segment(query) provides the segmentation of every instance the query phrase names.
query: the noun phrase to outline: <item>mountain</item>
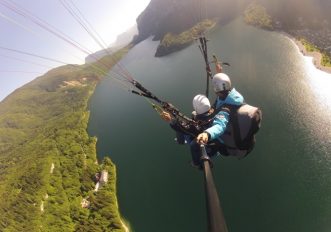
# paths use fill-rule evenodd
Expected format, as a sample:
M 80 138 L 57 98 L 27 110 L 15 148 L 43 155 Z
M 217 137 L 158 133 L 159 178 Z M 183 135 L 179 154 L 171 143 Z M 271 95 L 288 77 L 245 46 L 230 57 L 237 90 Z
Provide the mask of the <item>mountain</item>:
M 96 154 L 96 138 L 87 135 L 87 126 L 89 117 L 88 106 L 88 101 L 101 77 L 107 73 L 109 69 L 100 64 L 96 63 L 92 65 L 67 65 L 51 70 L 47 73 L 15 91 L 0 103 L 0 231 L 105 231 L 101 228 L 120 232 L 125 231 L 118 211 L 116 192 L 116 168 L 108 157 L 98 166 Z M 114 63 L 114 59 L 119 59 L 128 51 L 122 50 L 112 56 L 103 58 L 102 63 L 110 66 Z M 101 179 L 102 173 L 108 173 L 108 181 L 104 181 L 102 186 L 98 191 L 94 191 L 97 181 Z
M 284 29 L 288 30 L 293 29 L 303 28 L 314 29 L 319 29 L 327 27 L 331 28 L 331 14 L 329 13 L 331 9 L 331 1 L 327 0 L 280 0 L 276 1 L 266 0 L 258 0 L 257 2 L 264 6 L 270 14 L 275 21 L 277 20 L 281 22 Z M 327 21 L 328 27 L 326 24 Z
M 205 1 L 197 0 L 183 0 L 179 1 L 175 0 L 151 0 L 151 1 L 145 10 L 136 19 L 139 33 L 133 42 L 138 43 L 147 38 L 153 36 L 155 40 L 161 40 L 165 34 L 169 32 L 177 34 L 182 32 L 193 26 L 204 19 L 217 17 L 222 24 L 232 19 L 244 8 L 248 1 L 249 0 L 209 0 Z
M 258 0 L 257 3 L 264 7 L 272 20 L 274 29 L 284 31 L 298 39 L 307 41 L 313 47 L 320 52 L 323 53 L 323 63 L 329 65 L 331 61 L 331 13 L 330 15 L 331 7 L 331 1 L 327 0 L 280 0 L 276 1 L 266 0 Z
M 172 0 L 152 0 L 147 7 L 137 18 L 137 24 L 139 33 L 133 42 L 138 43 L 150 36 L 154 36 L 154 40 L 161 40 L 165 34 L 169 32 L 176 33 L 180 33 L 206 18 L 210 19 L 215 17 L 220 18 L 220 22 L 225 22 L 243 13 L 248 4 L 255 2 L 260 4 L 265 7 L 274 20 L 282 22 L 284 28 L 289 29 L 301 27 L 310 28 L 318 28 L 325 27 L 326 23 L 330 29 L 331 25 L 331 1 L 329 0 L 242 0 L 208 0 L 204 1 L 198 0 L 184 0 L 180 1 Z
M 153 40 L 160 40 L 160 43 L 155 54 L 156 57 L 163 56 L 182 49 L 191 44 L 200 33 L 211 29 L 216 25 L 214 22 L 221 24 L 225 24 L 239 15 L 243 10 L 250 0 L 208 0 L 204 1 L 198 0 L 183 0 L 179 1 L 173 0 L 151 0 L 150 4 L 147 7 L 137 18 L 138 34 L 133 40 L 133 44 L 136 44 L 153 35 Z
M 161 40 L 161 46 L 156 53 L 157 56 L 161 56 L 185 47 L 180 42 L 176 42 L 172 45 L 165 49 L 162 44 L 164 37 L 170 34 L 172 38 L 189 30 L 205 19 L 212 19 L 217 18 L 218 24 L 223 24 L 234 18 L 246 13 L 247 7 L 253 4 L 261 7 L 263 14 L 260 13 L 256 15 L 255 20 L 260 21 L 259 15 L 263 16 L 264 23 L 257 23 L 251 21 L 253 25 L 268 29 L 275 29 L 285 31 L 296 37 L 302 37 L 316 46 L 331 56 L 331 13 L 331 0 L 231 0 L 208 0 L 204 1 L 198 0 L 183 0 L 179 1 L 173 0 L 151 0 L 146 9 L 141 13 L 137 19 L 138 35 L 134 38 L 133 43 L 136 44 L 149 37 L 152 36 L 154 40 Z

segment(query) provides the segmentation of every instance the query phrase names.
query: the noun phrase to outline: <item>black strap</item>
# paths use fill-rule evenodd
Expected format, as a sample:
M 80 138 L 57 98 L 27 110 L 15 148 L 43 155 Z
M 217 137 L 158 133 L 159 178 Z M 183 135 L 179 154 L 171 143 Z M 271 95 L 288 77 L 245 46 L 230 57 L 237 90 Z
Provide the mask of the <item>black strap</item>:
M 160 104 L 165 103 L 162 101 L 148 90 L 144 87 L 138 82 L 135 80 L 133 80 L 132 83 L 135 87 L 141 91 L 143 92 L 141 93 L 140 93 L 136 91 L 132 90 L 131 92 L 135 94 L 149 98 L 154 100 Z

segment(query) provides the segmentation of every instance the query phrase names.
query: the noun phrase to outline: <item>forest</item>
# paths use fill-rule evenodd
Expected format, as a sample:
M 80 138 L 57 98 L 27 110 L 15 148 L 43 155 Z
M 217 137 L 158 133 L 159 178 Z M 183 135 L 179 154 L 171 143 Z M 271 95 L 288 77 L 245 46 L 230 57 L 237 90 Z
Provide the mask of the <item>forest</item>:
M 105 158 L 99 166 L 97 161 L 96 144 L 97 138 L 87 135 L 87 126 L 89 118 L 88 101 L 99 81 L 104 77 L 107 70 L 127 53 L 127 47 L 110 56 L 103 57 L 101 62 L 87 65 L 67 65 L 49 71 L 49 72 L 17 90 L 0 103 L 0 200 L 0 231 L 103 231 L 107 230 L 116 231 L 124 231 L 118 209 L 116 194 L 116 168 L 109 158 Z M 101 187 L 97 192 L 93 191 L 97 182 L 96 174 L 104 170 L 108 171 L 109 175 L 108 182 Z M 89 202 L 89 206 L 83 208 L 81 204 L 84 198 Z

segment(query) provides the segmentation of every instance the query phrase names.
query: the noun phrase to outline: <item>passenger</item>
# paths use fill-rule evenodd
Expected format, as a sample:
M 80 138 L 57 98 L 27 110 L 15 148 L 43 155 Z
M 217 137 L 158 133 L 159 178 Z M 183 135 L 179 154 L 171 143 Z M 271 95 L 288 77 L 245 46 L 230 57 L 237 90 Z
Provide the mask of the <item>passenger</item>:
M 245 104 L 243 96 L 231 86 L 231 82 L 228 76 L 223 73 L 218 73 L 214 75 L 212 82 L 217 98 L 212 108 L 207 96 L 201 95 L 195 96 L 193 100 L 193 119 L 201 125 L 199 132 L 193 131 L 182 130 L 176 119 L 173 119 L 169 113 L 163 112 L 160 116 L 165 120 L 170 122 L 170 126 L 176 131 L 178 143 L 182 144 L 186 141 L 190 146 L 193 166 L 201 167 L 201 151 L 200 144 L 206 145 L 206 149 L 208 156 L 212 157 L 218 153 L 225 156 L 231 155 L 240 159 L 244 157 L 251 152 L 255 144 L 255 136 L 261 125 L 262 113 L 259 108 Z
M 216 115 L 212 126 L 206 129 L 197 136 L 197 144 L 208 144 L 215 141 L 225 145 L 225 149 L 220 151 L 222 155 L 230 155 L 240 159 L 249 154 L 253 149 L 255 145 L 255 135 L 259 130 L 261 126 L 262 115 L 262 111 L 258 108 L 245 103 L 242 95 L 233 88 L 232 89 L 230 78 L 224 73 L 218 73 L 214 75 L 212 82 L 214 90 L 217 96 L 217 98 L 213 106 Z M 224 146 L 219 146 L 223 148 Z
M 190 145 L 190 149 L 192 157 L 192 165 L 197 167 L 201 167 L 200 157 L 201 157 L 200 145 L 196 141 L 195 136 L 193 136 L 194 131 L 183 130 L 178 123 L 178 121 L 172 117 L 168 112 L 162 111 L 161 116 L 165 121 L 169 122 L 171 127 L 176 131 L 176 138 L 178 143 L 181 144 L 187 143 Z M 215 118 L 214 114 L 214 110 L 211 106 L 209 99 L 203 95 L 196 95 L 193 100 L 193 106 L 194 110 L 192 113 L 192 118 L 196 121 L 201 125 L 202 130 L 206 129 L 210 127 L 216 123 L 218 113 Z M 210 157 L 215 155 L 218 151 L 222 150 L 222 144 L 218 143 L 210 143 L 206 148 L 207 153 Z
M 238 106 L 238 107 L 244 104 L 244 99 L 242 95 L 231 86 L 231 81 L 229 77 L 224 73 L 218 73 L 213 76 L 212 82 L 214 91 L 217 96 L 214 106 L 215 110 L 220 110 L 216 117 L 217 117 L 215 124 L 211 127 L 207 129 L 202 133 L 197 136 L 197 142 L 200 144 L 206 144 L 210 141 L 218 138 L 225 132 L 230 119 L 230 114 L 229 109 L 225 108 L 221 110 L 223 106 L 228 105 Z

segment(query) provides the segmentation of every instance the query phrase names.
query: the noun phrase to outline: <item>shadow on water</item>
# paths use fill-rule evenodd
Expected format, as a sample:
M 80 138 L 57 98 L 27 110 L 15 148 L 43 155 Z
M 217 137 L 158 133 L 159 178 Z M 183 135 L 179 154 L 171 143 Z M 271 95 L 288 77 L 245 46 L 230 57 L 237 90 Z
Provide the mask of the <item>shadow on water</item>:
M 218 188 L 224 212 L 230 232 L 239 232 L 244 231 L 259 232 L 328 231 L 331 227 L 329 219 L 331 215 L 331 171 L 330 111 L 321 111 L 320 104 L 312 91 L 310 77 L 305 68 L 305 62 L 292 42 L 282 35 L 249 27 L 237 20 L 208 34 L 210 52 L 218 55 L 225 61 L 231 63 L 231 67 L 225 69 L 232 79 L 233 85 L 244 95 L 247 102 L 262 108 L 264 119 L 255 150 L 249 157 L 239 161 L 232 158 L 216 158 L 214 172 L 215 182 Z M 192 231 L 197 232 L 206 231 L 206 216 L 205 211 L 202 173 L 189 166 L 190 156 L 187 147 L 174 144 L 174 134 L 166 123 L 161 120 L 143 98 L 130 94 L 119 89 L 113 81 L 105 78 L 96 89 L 90 104 L 91 116 L 89 124 L 89 133 L 98 137 L 97 151 L 100 158 L 108 154 L 116 164 L 118 169 L 118 193 L 120 209 L 124 217 L 129 220 L 135 231 L 144 232 Z M 204 92 L 205 80 L 203 60 L 197 47 L 193 45 L 184 50 L 162 58 L 153 58 L 157 43 L 148 39 L 133 48 L 122 62 L 138 81 L 158 96 L 172 103 L 189 115 L 191 111 L 191 101 L 195 94 Z

